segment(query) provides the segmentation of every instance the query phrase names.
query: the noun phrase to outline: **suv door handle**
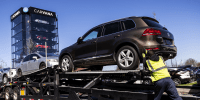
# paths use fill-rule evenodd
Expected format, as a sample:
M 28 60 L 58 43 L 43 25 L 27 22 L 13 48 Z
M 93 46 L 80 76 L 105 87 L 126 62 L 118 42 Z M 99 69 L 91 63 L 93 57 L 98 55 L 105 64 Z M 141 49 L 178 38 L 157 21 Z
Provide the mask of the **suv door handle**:
M 94 42 L 90 42 L 92 43 L 96 43 L 96 41 L 92 41 Z
M 116 38 L 117 38 L 121 36 L 119 35 L 115 36 L 113 37 Z

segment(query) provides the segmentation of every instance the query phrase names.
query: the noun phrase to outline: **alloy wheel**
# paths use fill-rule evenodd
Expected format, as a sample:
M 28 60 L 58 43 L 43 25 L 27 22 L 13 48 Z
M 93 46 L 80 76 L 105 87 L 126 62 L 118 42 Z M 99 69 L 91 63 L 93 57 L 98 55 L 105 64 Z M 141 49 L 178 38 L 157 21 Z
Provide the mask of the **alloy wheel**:
M 125 49 L 121 51 L 118 57 L 119 64 L 123 67 L 129 67 L 134 61 L 134 56 L 132 51 L 128 49 Z
M 8 80 L 6 76 L 4 76 L 3 80 L 4 84 L 6 84 Z
M 68 58 L 64 58 L 62 61 L 62 68 L 64 71 L 68 71 L 70 66 L 69 62 L 70 64 L 70 62 Z

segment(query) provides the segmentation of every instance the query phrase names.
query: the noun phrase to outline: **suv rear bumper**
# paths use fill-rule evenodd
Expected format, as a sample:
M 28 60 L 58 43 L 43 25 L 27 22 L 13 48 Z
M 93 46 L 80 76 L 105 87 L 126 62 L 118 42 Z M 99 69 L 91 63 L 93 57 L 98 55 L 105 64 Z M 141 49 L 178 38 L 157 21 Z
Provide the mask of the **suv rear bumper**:
M 177 53 L 177 47 L 175 46 L 168 45 L 164 45 L 160 44 L 162 45 L 158 45 L 151 47 L 144 47 L 147 48 L 159 48 L 159 50 L 155 52 L 160 53 L 161 53 L 164 59 L 171 59 L 175 57 L 176 57 Z
M 164 58 L 171 59 L 175 57 L 176 57 L 177 53 L 177 47 L 176 46 L 164 45 L 160 45 L 160 51 L 158 52 L 162 53 L 163 57 Z

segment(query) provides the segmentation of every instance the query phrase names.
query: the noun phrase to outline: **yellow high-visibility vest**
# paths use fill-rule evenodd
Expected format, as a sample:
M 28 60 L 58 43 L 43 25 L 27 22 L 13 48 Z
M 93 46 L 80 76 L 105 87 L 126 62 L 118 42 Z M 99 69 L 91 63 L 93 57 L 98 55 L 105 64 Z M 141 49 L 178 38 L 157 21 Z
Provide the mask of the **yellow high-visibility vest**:
M 149 70 L 152 72 L 151 76 L 152 82 L 154 82 L 167 77 L 170 77 L 170 75 L 166 66 L 165 65 L 163 58 L 160 56 L 159 57 L 159 61 L 146 60 L 147 65 Z

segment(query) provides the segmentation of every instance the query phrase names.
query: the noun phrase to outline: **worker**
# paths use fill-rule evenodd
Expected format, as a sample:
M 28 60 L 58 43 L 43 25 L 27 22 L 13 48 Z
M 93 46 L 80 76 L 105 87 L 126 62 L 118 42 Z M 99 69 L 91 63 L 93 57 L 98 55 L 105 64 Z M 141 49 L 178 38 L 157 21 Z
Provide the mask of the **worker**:
M 165 67 L 165 63 L 163 57 L 159 54 L 153 52 L 155 51 L 145 50 L 145 53 L 142 54 L 143 58 L 143 64 L 146 70 L 147 69 L 148 69 L 150 73 L 152 82 L 154 83 L 154 91 L 155 95 L 154 96 L 154 100 L 160 100 L 162 96 L 163 92 L 166 92 L 168 95 L 170 99 L 175 100 L 182 100 L 182 99 L 179 95 L 175 86 L 175 84 L 171 78 L 170 79 L 170 75 L 166 66 Z

